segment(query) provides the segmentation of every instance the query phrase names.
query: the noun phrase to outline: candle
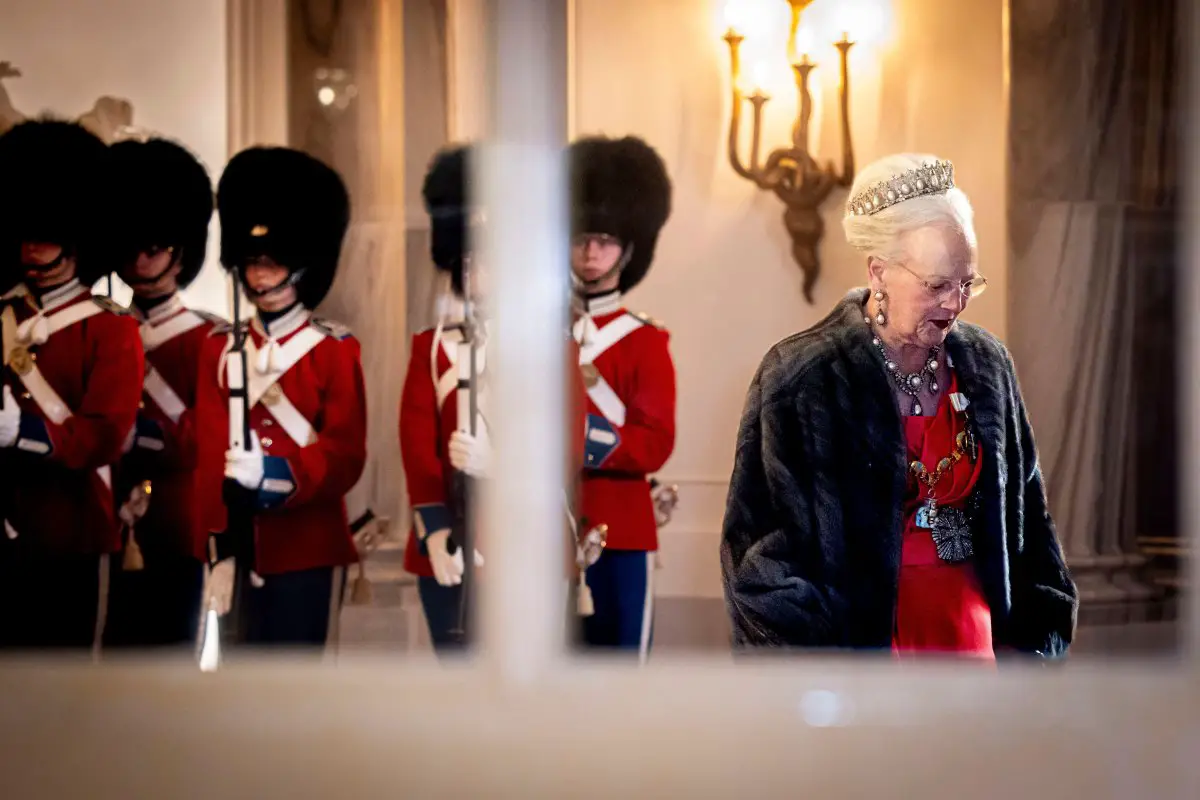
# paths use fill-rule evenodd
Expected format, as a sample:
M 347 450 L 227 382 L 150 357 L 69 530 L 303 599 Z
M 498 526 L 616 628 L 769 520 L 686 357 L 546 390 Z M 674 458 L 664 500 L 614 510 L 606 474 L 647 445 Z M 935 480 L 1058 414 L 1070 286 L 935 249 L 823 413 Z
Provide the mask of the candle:
M 724 21 L 727 28 L 726 37 L 736 37 L 740 35 L 739 30 L 744 24 L 745 11 L 737 0 L 729 0 L 724 7 Z
M 766 82 L 768 73 L 766 62 L 760 60 L 756 63 L 753 71 L 754 77 L 754 94 L 764 94 L 764 86 Z
M 805 25 L 798 28 L 796 39 L 796 46 L 801 52 L 799 62 L 805 64 L 811 64 L 809 54 L 812 49 L 814 41 L 814 35 L 812 29 Z

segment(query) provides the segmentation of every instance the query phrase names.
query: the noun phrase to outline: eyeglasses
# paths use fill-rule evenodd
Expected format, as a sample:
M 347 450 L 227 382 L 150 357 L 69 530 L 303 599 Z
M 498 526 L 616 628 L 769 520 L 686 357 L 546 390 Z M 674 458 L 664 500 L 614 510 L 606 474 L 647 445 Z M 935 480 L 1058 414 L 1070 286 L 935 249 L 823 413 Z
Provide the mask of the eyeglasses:
M 602 248 L 610 246 L 621 246 L 621 242 L 619 238 L 610 234 L 598 233 L 580 233 L 573 236 L 571 242 L 573 247 L 584 249 L 593 243 Z
M 942 279 L 932 282 L 928 281 L 905 265 L 897 262 L 892 262 L 895 266 L 899 266 L 917 279 L 931 296 L 940 302 L 952 297 L 956 288 L 961 297 L 972 299 L 978 297 L 986 290 L 988 283 L 986 278 L 981 275 L 977 275 L 967 280 L 959 282 Z

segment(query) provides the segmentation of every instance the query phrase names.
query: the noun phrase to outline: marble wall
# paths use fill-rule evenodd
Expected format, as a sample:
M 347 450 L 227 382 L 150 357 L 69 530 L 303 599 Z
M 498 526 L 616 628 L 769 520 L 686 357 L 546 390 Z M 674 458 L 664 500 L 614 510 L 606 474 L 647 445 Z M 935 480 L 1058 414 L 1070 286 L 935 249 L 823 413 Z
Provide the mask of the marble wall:
M 1179 120 L 1177 85 L 1178 29 L 1173 2 L 1133 4 L 1090 0 L 1012 0 L 1010 7 L 1010 97 L 1008 193 L 1010 287 L 1008 295 L 1010 341 L 1037 436 L 1053 512 L 1084 599 L 1084 611 L 1099 610 L 1116 621 L 1162 592 L 1138 578 L 1146 560 L 1137 547 L 1138 536 L 1175 537 L 1177 438 L 1173 287 L 1176 283 Z

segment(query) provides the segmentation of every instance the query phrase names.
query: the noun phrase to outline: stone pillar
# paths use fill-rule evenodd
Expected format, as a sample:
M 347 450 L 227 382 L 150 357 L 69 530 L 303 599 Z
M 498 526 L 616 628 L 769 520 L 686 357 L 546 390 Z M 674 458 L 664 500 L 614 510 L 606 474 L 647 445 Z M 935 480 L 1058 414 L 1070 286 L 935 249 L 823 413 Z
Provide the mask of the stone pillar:
M 349 516 L 353 519 L 368 508 L 405 529 L 408 516 L 398 438 L 398 412 L 407 352 L 405 226 L 404 0 L 348 0 L 325 9 L 340 12 L 331 18 L 319 16 L 325 4 L 289 4 L 289 76 L 288 113 L 290 142 L 328 163 L 341 173 L 352 198 L 352 217 L 337 278 L 318 314 L 348 325 L 361 344 L 368 413 L 368 460 L 363 477 L 347 498 Z

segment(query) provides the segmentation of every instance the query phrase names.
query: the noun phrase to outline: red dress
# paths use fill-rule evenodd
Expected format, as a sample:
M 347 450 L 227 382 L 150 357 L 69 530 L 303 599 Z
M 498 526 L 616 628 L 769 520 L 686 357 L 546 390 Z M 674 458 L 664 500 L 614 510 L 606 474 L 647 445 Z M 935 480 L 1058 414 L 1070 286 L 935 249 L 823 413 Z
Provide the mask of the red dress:
M 893 651 L 902 656 L 917 653 L 945 653 L 994 660 L 990 610 L 977 577 L 973 560 L 951 563 L 940 560 L 930 531 L 916 525 L 916 513 L 926 502 L 929 490 L 910 472 L 904 507 L 905 519 L 893 642 Z M 949 388 L 933 417 L 904 417 L 908 462 L 920 460 L 932 474 L 939 461 L 952 453 L 956 434 L 965 428 L 965 415 L 955 410 L 949 396 L 957 390 L 957 379 L 952 373 Z M 938 508 L 963 507 L 979 476 L 983 456 L 980 452 L 974 462 L 965 457 L 955 464 L 933 488 Z

